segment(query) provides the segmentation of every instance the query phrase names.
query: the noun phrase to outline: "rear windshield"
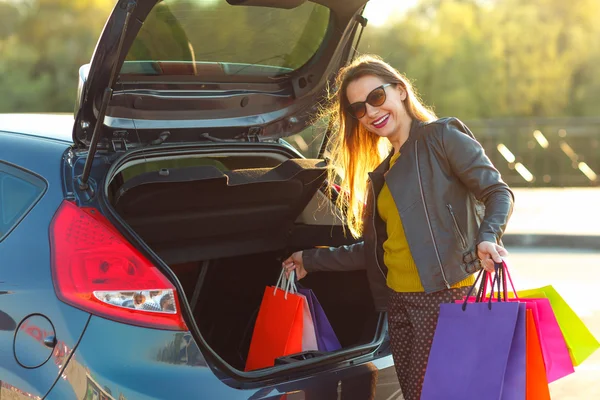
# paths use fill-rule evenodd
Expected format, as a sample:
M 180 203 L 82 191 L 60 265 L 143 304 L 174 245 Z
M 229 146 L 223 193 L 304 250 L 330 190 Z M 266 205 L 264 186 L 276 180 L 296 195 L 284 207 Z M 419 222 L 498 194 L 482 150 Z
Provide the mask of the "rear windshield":
M 128 53 L 121 72 L 125 74 L 174 75 L 194 75 L 194 66 L 205 63 L 227 63 L 220 66 L 224 72 L 247 75 L 274 76 L 297 69 L 302 66 L 313 56 L 320 46 L 326 33 L 329 22 L 329 9 L 316 3 L 307 2 L 293 9 L 282 9 L 247 6 L 232 6 L 224 0 L 164 0 L 156 5 L 150 13 Z

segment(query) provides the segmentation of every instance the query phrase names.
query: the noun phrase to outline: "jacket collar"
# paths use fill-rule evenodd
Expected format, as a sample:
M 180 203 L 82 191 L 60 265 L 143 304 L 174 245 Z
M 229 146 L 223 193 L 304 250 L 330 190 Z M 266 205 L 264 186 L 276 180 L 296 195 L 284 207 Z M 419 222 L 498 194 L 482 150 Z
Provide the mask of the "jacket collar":
M 418 136 L 421 127 L 427 123 L 418 120 L 414 118 L 411 123 L 411 127 L 409 132 L 409 136 L 406 141 L 401 147 L 401 150 L 405 148 L 409 144 L 414 142 Z M 393 148 L 390 153 L 379 166 L 374 169 L 373 174 L 384 174 L 389 168 L 389 164 L 392 157 L 394 153 Z
M 411 123 L 411 127 L 409 132 L 409 136 L 406 141 L 401 147 L 401 150 L 405 148 L 410 144 L 414 142 L 420 134 L 421 130 L 420 128 L 426 124 L 427 123 L 416 119 L 413 119 Z
M 386 158 L 378 167 L 374 169 L 373 174 L 379 174 L 381 175 L 385 173 L 389 168 L 389 164 L 394 152 L 393 153 L 393 149 Z

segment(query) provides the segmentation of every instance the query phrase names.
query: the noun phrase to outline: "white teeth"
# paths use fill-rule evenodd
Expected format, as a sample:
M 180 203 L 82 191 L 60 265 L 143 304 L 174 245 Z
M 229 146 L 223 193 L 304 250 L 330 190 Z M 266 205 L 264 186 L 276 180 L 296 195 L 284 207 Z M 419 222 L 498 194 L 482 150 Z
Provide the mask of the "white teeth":
M 374 125 L 378 125 L 382 123 L 383 121 L 389 117 L 389 114 L 386 115 L 378 120 L 373 122 Z

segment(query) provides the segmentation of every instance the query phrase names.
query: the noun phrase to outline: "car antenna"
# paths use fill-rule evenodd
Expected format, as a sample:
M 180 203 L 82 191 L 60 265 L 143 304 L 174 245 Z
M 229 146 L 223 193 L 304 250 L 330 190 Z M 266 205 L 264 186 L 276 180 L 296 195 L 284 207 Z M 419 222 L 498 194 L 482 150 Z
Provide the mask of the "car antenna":
M 135 0 L 130 0 L 126 6 L 126 15 L 121 35 L 119 39 L 115 61 L 113 65 L 108 84 L 104 91 L 97 119 L 92 136 L 88 156 L 84 165 L 84 169 L 82 175 L 78 177 L 77 182 L 80 190 L 88 190 L 89 188 L 88 181 L 100 134 L 100 128 L 104 123 L 107 107 L 112 97 L 113 91 L 113 86 L 116 78 L 118 61 L 120 58 L 123 44 L 131 15 L 137 4 Z

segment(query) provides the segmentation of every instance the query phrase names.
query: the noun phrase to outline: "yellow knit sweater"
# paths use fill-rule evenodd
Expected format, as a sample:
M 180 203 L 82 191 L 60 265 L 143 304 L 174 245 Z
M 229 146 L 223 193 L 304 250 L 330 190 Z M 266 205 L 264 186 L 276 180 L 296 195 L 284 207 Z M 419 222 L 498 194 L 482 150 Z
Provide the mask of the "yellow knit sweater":
M 380 193 L 377 200 L 377 207 L 379 215 L 386 224 L 388 239 L 383 243 L 384 253 L 384 262 L 388 269 L 387 284 L 390 288 L 397 292 L 423 292 L 424 290 L 416 266 L 409 248 L 400 216 L 387 184 L 385 184 Z M 455 288 L 472 285 L 474 282 L 475 277 L 472 275 L 460 282 L 459 282 L 452 287 Z M 400 156 L 399 152 L 392 156 L 390 163 L 390 169 Z

